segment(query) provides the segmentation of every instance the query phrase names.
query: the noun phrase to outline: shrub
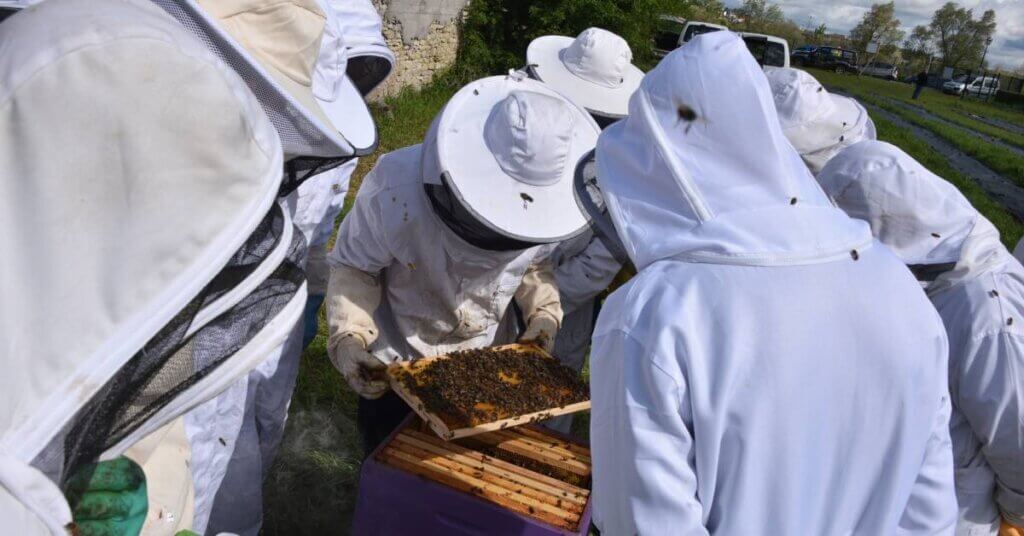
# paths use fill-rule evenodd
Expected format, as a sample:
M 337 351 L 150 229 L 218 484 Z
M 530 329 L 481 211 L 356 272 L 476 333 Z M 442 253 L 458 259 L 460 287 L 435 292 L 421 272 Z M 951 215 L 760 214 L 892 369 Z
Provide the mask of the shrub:
M 653 66 L 654 60 L 651 45 L 659 14 L 669 14 L 682 16 L 716 10 L 721 4 L 713 0 L 547 0 L 543 1 L 503 0 L 471 0 L 462 28 L 458 58 L 459 79 L 467 80 L 523 67 L 527 45 L 536 37 L 551 34 L 574 36 L 589 27 L 600 27 L 623 36 L 632 47 L 635 63 L 644 68 Z

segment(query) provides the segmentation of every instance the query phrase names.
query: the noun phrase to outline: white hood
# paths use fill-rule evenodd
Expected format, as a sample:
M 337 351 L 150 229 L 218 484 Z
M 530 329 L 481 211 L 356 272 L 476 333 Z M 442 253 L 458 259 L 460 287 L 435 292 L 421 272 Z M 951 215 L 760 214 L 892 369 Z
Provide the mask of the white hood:
M 815 78 L 805 71 L 799 69 L 770 67 L 765 70 L 774 98 L 783 132 L 803 158 L 812 173 L 817 174 L 828 161 L 844 148 L 864 140 L 876 140 L 876 129 L 866 109 L 853 98 L 829 93 Z
M 760 265 L 803 264 L 837 259 L 872 243 L 867 226 L 848 217 L 830 203 L 782 132 L 766 77 L 739 37 L 731 32 L 715 32 L 697 37 L 665 58 L 645 79 L 631 99 L 628 117 L 604 130 L 597 145 L 598 179 L 617 230 L 638 270 L 658 260 L 672 258 L 693 262 Z
M 197 312 L 191 306 L 271 212 L 281 179 L 282 153 L 279 136 L 242 80 L 158 7 L 138 0 L 47 0 L 0 24 L 0 166 L 6 173 L 0 187 L 0 370 L 0 448 L 25 463 L 33 459 L 83 408 L 112 390 L 110 379 L 121 373 L 139 374 L 150 365 L 125 365 L 172 322 Z M 227 292 L 223 303 L 240 299 Z
M 1009 254 L 999 240 L 998 230 L 974 208 L 956 187 L 932 173 L 900 149 L 888 143 L 876 141 L 864 141 L 842 151 L 829 162 L 818 176 L 818 180 L 837 205 L 851 216 L 868 222 L 874 236 L 889 247 L 908 265 L 931 265 L 955 263 L 955 268 L 943 274 L 928 285 L 927 292 L 932 294 L 967 279 L 976 277 L 1008 260 Z

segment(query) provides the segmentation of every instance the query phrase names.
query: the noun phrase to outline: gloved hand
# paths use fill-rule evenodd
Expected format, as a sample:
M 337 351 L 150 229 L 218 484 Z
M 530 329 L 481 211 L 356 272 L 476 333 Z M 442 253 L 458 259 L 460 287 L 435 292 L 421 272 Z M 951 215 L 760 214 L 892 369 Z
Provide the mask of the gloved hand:
M 1001 519 L 1001 523 L 999 531 L 998 536 L 1024 536 L 1024 527 L 1019 527 L 1011 524 L 1004 519 Z
M 120 457 L 115 459 L 85 466 L 72 476 L 69 481 L 66 494 L 73 511 L 73 518 L 76 528 L 75 534 L 82 536 L 138 536 L 145 521 L 148 508 L 147 489 L 144 472 L 140 466 L 126 457 Z
M 558 320 L 547 314 L 539 313 L 530 318 L 526 330 L 518 341 L 523 344 L 533 344 L 543 349 L 549 353 L 553 351 L 555 340 L 559 326 Z
M 357 335 L 347 335 L 330 342 L 328 349 L 328 354 L 331 361 L 344 377 L 351 388 L 362 397 L 369 399 L 377 399 L 390 389 L 385 374 L 386 365 L 366 350 L 365 344 Z

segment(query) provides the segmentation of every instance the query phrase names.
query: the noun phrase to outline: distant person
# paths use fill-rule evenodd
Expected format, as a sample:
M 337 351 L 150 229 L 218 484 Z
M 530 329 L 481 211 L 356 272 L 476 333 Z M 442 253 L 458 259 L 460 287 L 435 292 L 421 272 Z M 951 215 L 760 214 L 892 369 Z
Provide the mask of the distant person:
M 510 342 L 498 328 L 513 299 L 521 306 L 526 327 L 520 342 L 532 342 L 551 351 L 563 316 L 550 253 L 557 244 L 585 232 L 587 222 L 572 190 L 578 166 L 595 145 L 600 129 L 584 109 L 542 83 L 514 73 L 474 81 L 457 92 L 437 115 L 423 143 L 383 154 L 363 180 L 352 208 L 340 226 L 336 242 L 328 257 L 331 270 L 326 300 L 329 335 L 328 357 L 359 397 L 357 421 L 366 456 L 411 412 L 407 404 L 390 389 L 382 374 L 388 364 Z
M 915 87 L 912 99 L 917 100 L 924 87 L 928 84 L 928 74 L 924 71 L 917 73 L 915 80 Z
M 853 98 L 828 92 L 816 79 L 805 71 L 791 68 L 766 68 L 765 72 L 769 82 L 782 131 L 813 174 L 817 174 L 828 160 L 844 148 L 864 140 L 872 140 L 877 138 L 875 126 L 865 108 Z
M 708 534 L 833 535 L 952 534 L 956 521 L 947 382 L 947 338 L 939 317 L 902 262 L 886 247 L 872 240 L 870 228 L 832 205 L 782 133 L 766 79 L 740 37 L 727 31 L 701 35 L 666 57 L 644 80 L 630 102 L 630 114 L 603 132 L 597 146 L 598 181 L 623 244 L 640 273 L 606 300 L 596 326 L 591 357 L 591 428 L 595 522 L 604 535 Z
M 950 424 L 959 512 L 957 535 L 986 536 L 1024 534 L 1024 525 L 1024 313 L 1024 270 L 1000 241 L 999 231 L 972 207 L 966 198 L 951 184 L 933 174 L 893 145 L 880 142 L 863 142 L 839 153 L 818 177 L 825 191 L 851 216 L 868 221 L 875 236 L 911 267 L 945 324 L 949 340 L 949 387 L 953 409 Z

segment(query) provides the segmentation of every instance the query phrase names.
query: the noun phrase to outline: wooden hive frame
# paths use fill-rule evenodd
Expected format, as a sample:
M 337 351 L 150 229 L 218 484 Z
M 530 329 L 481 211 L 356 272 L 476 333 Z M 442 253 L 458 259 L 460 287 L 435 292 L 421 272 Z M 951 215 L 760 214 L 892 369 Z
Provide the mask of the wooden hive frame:
M 591 493 L 587 489 L 452 442 L 445 441 L 419 430 L 413 419 L 378 453 L 377 460 L 384 464 L 475 496 L 509 510 L 561 529 L 577 531 Z M 567 472 L 590 481 L 590 454 L 588 448 L 557 438 L 538 429 L 522 427 L 514 430 L 504 430 L 475 436 L 473 440 L 541 466 L 551 468 L 553 473 Z
M 589 410 L 592 405 L 589 400 L 565 406 L 550 408 L 527 414 L 516 416 L 468 427 L 451 429 L 440 416 L 428 410 L 422 400 L 406 387 L 401 378 L 407 374 L 415 374 L 435 361 L 449 358 L 447 356 L 437 356 L 419 359 L 415 361 L 394 363 L 388 367 L 388 377 L 390 386 L 430 427 L 442 439 L 449 440 L 472 436 L 483 433 L 506 429 L 563 415 Z M 511 344 L 492 348 L 496 350 L 511 350 L 538 353 L 548 359 L 555 359 L 550 354 L 535 346 L 526 346 L 519 344 Z

